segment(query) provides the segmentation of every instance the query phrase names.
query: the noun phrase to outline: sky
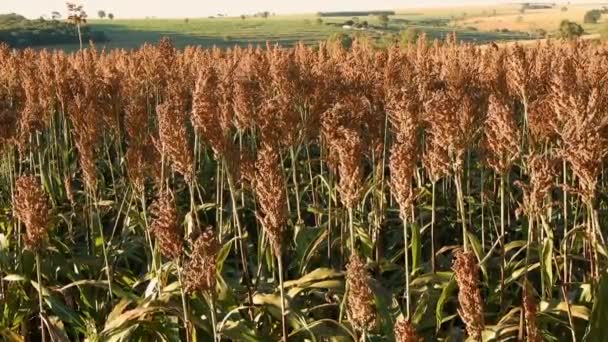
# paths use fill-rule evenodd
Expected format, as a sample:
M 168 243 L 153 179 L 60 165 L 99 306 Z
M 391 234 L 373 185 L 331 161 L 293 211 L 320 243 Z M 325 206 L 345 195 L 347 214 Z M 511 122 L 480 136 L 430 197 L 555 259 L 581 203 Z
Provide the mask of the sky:
M 298 13 L 312 13 L 320 11 L 401 9 L 421 7 L 435 7 L 469 5 L 490 5 L 498 3 L 533 1 L 527 0 L 385 0 L 378 1 L 368 0 L 222 0 L 216 1 L 198 0 L 71 0 L 82 4 L 90 17 L 96 17 L 97 10 L 104 10 L 109 13 L 113 13 L 118 18 L 132 18 L 155 17 L 171 18 L 178 17 L 204 17 L 220 13 L 234 16 L 264 11 L 281 14 Z M 65 0 L 0 0 L 0 13 L 18 13 L 30 18 L 37 18 L 43 15 L 49 15 L 53 10 L 65 14 Z M 584 2 L 574 0 L 570 2 Z

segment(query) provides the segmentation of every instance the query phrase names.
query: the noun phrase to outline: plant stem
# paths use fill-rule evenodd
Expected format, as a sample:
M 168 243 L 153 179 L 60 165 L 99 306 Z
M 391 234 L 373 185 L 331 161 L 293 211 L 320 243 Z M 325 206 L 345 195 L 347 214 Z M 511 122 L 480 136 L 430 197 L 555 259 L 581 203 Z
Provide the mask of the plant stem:
M 82 36 L 81 31 L 80 24 L 75 25 L 77 26 L 77 30 L 79 41 L 79 47 L 81 51 L 83 47 Z
M 216 309 L 215 296 L 212 292 L 209 295 L 209 300 L 210 312 L 212 324 L 212 329 L 214 338 L 214 342 L 219 341 L 220 341 L 219 336 L 217 332 L 217 326 Z
M 44 309 L 42 295 L 42 285 L 40 259 L 39 252 L 35 253 L 36 268 L 38 287 L 39 310 L 40 328 L 41 334 L 41 338 L 42 342 L 46 342 L 46 335 L 44 325 Z
M 405 276 L 405 287 L 406 309 L 406 319 L 409 320 L 410 318 L 410 314 L 411 300 L 409 284 L 410 284 L 410 278 L 409 255 L 409 249 L 408 228 L 407 213 L 403 210 L 401 214 L 403 222 L 404 247 Z
M 501 174 L 500 181 L 500 237 L 501 253 L 500 276 L 500 307 L 503 308 L 504 302 L 505 271 L 506 267 L 505 248 L 505 203 L 505 176 Z
M 436 201 L 436 182 L 432 180 L 432 194 L 431 217 L 431 228 L 430 226 L 431 236 L 431 265 L 432 273 L 436 273 L 436 261 L 435 254 L 436 256 L 435 245 L 435 238 L 434 233 L 435 229 L 435 223 Z
M 348 221 L 349 226 L 350 244 L 350 248 L 351 254 L 356 252 L 355 251 L 355 242 L 354 225 L 353 210 L 352 208 L 348 208 L 348 212 L 349 222 Z
M 298 220 L 298 224 L 301 224 L 303 221 L 301 215 L 301 207 L 299 189 L 299 184 L 297 176 L 297 161 L 296 159 L 297 157 L 295 152 L 293 146 L 290 148 L 291 160 L 292 176 L 294 185 L 294 189 L 296 200 L 296 207 Z
M 247 287 L 249 302 L 249 314 L 251 319 L 253 319 L 253 312 L 251 307 L 253 304 L 253 298 L 251 285 L 252 285 L 247 262 L 247 251 L 245 247 L 243 242 L 244 238 L 240 221 L 238 214 L 237 206 L 238 206 L 235 195 L 235 188 L 233 182 L 231 173 L 226 169 L 226 175 L 227 177 L 230 195 L 233 208 L 233 214 L 236 226 L 237 226 L 237 234 L 240 252 L 241 262 L 242 263 L 244 279 Z M 226 163 L 223 163 L 225 167 Z
M 564 223 L 563 230 L 564 238 L 566 238 L 568 234 L 568 197 L 567 192 L 564 188 L 563 193 L 563 225 Z M 564 243 L 563 258 L 563 282 L 566 283 L 569 281 L 567 277 L 568 276 L 567 267 L 568 263 L 567 252 L 568 252 L 567 247 L 567 243 Z M 567 166 L 565 158 L 562 163 L 563 175 L 563 184 L 567 186 Z M 566 300 L 566 298 L 563 299 Z
M 464 202 L 462 190 L 462 186 L 461 175 L 459 171 L 457 171 L 455 177 L 455 183 L 457 194 L 457 198 L 458 210 L 460 213 L 460 217 L 462 225 L 463 243 L 463 247 L 465 251 L 468 251 L 468 240 L 467 233 L 466 218 Z
M 104 237 L 103 226 L 101 221 L 100 212 L 98 205 L 98 201 L 95 194 L 93 195 L 94 205 L 96 212 L 100 235 L 101 239 L 103 256 L 104 256 L 104 261 L 106 269 L 106 275 L 108 280 L 109 292 L 110 298 L 113 298 L 112 279 L 112 274 L 110 266 L 108 259 L 108 254 L 107 252 L 105 239 Z
M 283 264 L 281 256 L 277 255 L 278 268 L 279 276 L 280 287 L 281 307 L 281 318 L 282 330 L 283 342 L 287 342 L 287 330 L 286 321 L 285 298 L 284 290 L 283 271 Z
M 183 315 L 183 321 L 187 342 L 190 342 L 191 339 L 189 325 L 189 314 L 186 295 L 183 283 L 182 266 L 178 260 L 176 263 L 178 274 L 178 280 L 180 287 L 181 299 L 182 303 Z

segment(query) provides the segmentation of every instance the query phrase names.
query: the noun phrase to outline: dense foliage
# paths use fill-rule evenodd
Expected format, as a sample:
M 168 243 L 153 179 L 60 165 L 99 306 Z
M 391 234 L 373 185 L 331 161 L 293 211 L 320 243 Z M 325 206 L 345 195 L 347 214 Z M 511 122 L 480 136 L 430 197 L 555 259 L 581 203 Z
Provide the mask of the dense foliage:
M 75 27 L 68 23 L 56 20 L 46 20 L 41 18 L 36 20 L 30 20 L 20 15 L 14 14 L 2 14 L 0 17 L 0 43 L 5 43 L 12 47 L 26 47 L 44 45 L 71 44 L 78 41 L 78 35 Z M 86 26 L 82 28 L 83 41 L 87 42 L 91 41 L 96 42 L 105 42 L 107 39 L 103 32 L 93 31 Z
M 571 21 L 567 20 L 563 20 L 560 24 L 559 29 L 559 37 L 565 39 L 574 39 L 579 37 L 584 34 L 584 30 L 581 25 Z
M 602 14 L 602 11 L 598 9 L 592 9 L 594 10 L 587 11 L 584 16 L 584 23 L 593 24 L 597 23 L 601 18 Z
M 246 341 L 305 340 L 435 341 L 572 340 L 605 341 L 604 325 L 608 304 L 606 225 L 608 201 L 604 166 L 608 144 L 608 46 L 577 42 L 550 42 L 526 46 L 472 46 L 451 40 L 429 44 L 423 36 L 415 43 L 376 51 L 364 41 L 354 41 L 348 50 L 336 43 L 313 48 L 299 45 L 294 48 L 176 49 L 167 40 L 129 52 L 87 49 L 74 53 L 0 49 L 0 334 L 5 340 L 172 341 L 242 340 Z

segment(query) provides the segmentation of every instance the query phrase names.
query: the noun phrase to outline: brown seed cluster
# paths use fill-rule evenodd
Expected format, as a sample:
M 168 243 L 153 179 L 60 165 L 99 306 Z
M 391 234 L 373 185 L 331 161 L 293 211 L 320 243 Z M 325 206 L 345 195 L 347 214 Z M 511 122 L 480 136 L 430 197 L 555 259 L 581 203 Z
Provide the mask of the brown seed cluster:
M 135 189 L 139 193 L 143 192 L 147 180 L 153 178 L 158 179 L 160 171 L 160 155 L 153 145 L 152 140 L 152 130 L 150 126 L 150 96 L 149 91 L 152 87 L 151 82 L 146 78 L 140 76 L 146 72 L 141 59 L 133 59 L 121 58 L 118 65 L 118 69 L 123 75 L 120 79 L 119 89 L 121 96 L 128 100 L 123 102 L 124 110 L 124 125 L 127 137 L 128 148 L 126 154 L 127 169 L 128 175 Z
M 347 301 L 349 313 L 353 326 L 360 330 L 369 331 L 373 330 L 377 324 L 377 316 L 374 295 L 370 286 L 370 276 L 365 268 L 365 264 L 361 257 L 355 253 L 352 253 L 347 268 L 347 276 L 348 292 Z
M 533 154 L 526 157 L 528 172 L 530 180 L 528 185 L 516 180 L 516 184 L 522 188 L 523 192 L 523 210 L 529 215 L 536 215 L 542 212 L 546 205 L 545 201 L 550 192 L 555 185 L 555 160 L 546 154 Z
M 417 335 L 416 329 L 413 324 L 409 321 L 405 319 L 399 319 L 395 324 L 394 332 L 395 334 L 395 340 L 398 342 L 420 342 L 424 340 Z
M 484 144 L 487 155 L 487 162 L 494 170 L 498 175 L 503 175 L 508 171 L 519 155 L 520 149 L 520 136 L 518 128 L 513 115 L 513 110 L 509 104 L 505 99 L 498 96 L 490 96 L 487 116 L 484 125 Z
M 184 273 L 184 280 L 186 292 L 190 293 L 209 294 L 214 295 L 216 286 L 217 257 L 220 247 L 219 243 L 212 229 L 210 227 L 200 235 L 193 244 L 191 256 L 185 266 Z
M 152 205 L 150 209 L 153 217 L 150 227 L 150 231 L 156 239 L 161 252 L 164 256 L 172 259 L 176 259 L 181 255 L 183 247 L 182 230 L 180 226 L 179 218 L 174 199 L 171 193 L 165 190 L 159 194 L 157 199 Z
M 455 254 L 455 259 L 452 268 L 455 275 L 459 290 L 458 298 L 459 306 L 458 312 L 461 318 L 466 325 L 467 333 L 474 341 L 482 341 L 482 333 L 485 327 L 484 314 L 484 307 L 479 287 L 479 268 L 475 254 L 471 251 L 466 252 L 462 250 L 458 250 Z
M 200 71 L 199 77 L 197 81 L 193 96 L 192 115 L 192 119 L 193 125 L 200 135 L 211 147 L 217 156 L 223 155 L 229 142 L 230 128 L 230 118 L 225 115 L 228 111 L 222 110 L 222 93 L 217 90 L 221 84 L 220 76 L 213 65 L 208 65 Z
M 418 157 L 418 133 L 422 106 L 419 99 L 418 86 L 416 82 L 416 71 L 414 66 L 401 49 L 392 49 L 389 53 L 389 58 L 386 69 L 386 94 L 387 110 L 390 114 L 390 118 L 393 128 L 395 139 L 390 151 L 389 167 L 391 174 L 391 191 L 400 207 L 402 215 L 407 215 L 414 203 L 414 174 L 416 170 Z
M 193 155 L 185 124 L 185 104 L 179 94 L 172 90 L 163 104 L 159 104 L 157 108 L 159 132 L 159 149 L 163 155 L 167 157 L 175 171 L 181 173 L 188 182 L 194 179 L 194 166 Z
M 279 153 L 277 149 L 271 146 L 265 144 L 260 148 L 255 165 L 256 171 L 255 193 L 260 207 L 260 211 L 257 215 L 270 241 L 274 253 L 279 258 L 282 254 L 282 247 L 283 235 L 287 219 L 285 187 L 285 181 L 281 167 L 281 161 Z
M 26 228 L 26 234 L 24 240 L 25 245 L 27 249 L 37 252 L 41 250 L 46 239 L 51 225 L 50 216 L 50 207 L 48 199 L 39 182 L 34 176 L 22 176 L 16 180 L 16 189 L 13 203 L 15 215 L 23 222 Z
M 80 162 L 86 187 L 92 193 L 96 193 L 98 180 L 97 169 L 97 148 L 102 136 L 103 118 L 102 114 L 107 105 L 104 96 L 104 90 L 99 59 L 99 55 L 92 50 L 84 50 L 79 52 L 73 61 L 73 68 L 67 96 L 67 111 L 74 127 L 72 131 L 76 147 L 79 153 Z
M 608 107 L 608 91 L 603 81 L 603 76 L 597 75 L 604 72 L 606 62 L 600 58 L 590 58 L 580 63 L 579 58 L 580 50 L 584 51 L 589 48 L 578 44 L 570 47 L 565 47 L 560 51 L 563 57 L 558 60 L 556 70 L 552 82 L 552 101 L 556 119 L 553 125 L 562 142 L 561 155 L 571 166 L 579 181 L 578 191 L 585 201 L 589 202 L 595 198 L 597 182 L 601 169 L 602 161 L 608 150 L 606 131 L 608 127 L 608 121 L 605 114 Z
M 357 99 L 350 99 L 347 104 L 337 104 L 330 110 L 325 113 L 322 120 L 323 134 L 329 146 L 330 153 L 333 155 L 329 161 L 330 166 L 339 174 L 339 180 L 338 189 L 340 193 L 342 203 L 348 208 L 354 208 L 357 204 L 361 195 L 363 178 L 363 161 L 364 141 L 362 137 L 361 127 L 357 122 L 357 116 L 359 105 Z

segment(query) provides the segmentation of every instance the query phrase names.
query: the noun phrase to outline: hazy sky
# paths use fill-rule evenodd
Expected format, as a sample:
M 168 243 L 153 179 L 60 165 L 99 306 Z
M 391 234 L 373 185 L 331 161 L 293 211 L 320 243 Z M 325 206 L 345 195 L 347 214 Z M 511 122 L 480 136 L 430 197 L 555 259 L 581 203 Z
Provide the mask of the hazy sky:
M 151 16 L 162 17 L 203 17 L 220 13 L 231 15 L 247 14 L 262 11 L 266 11 L 278 13 L 297 13 L 338 10 L 400 9 L 427 6 L 451 6 L 476 4 L 481 5 L 489 5 L 501 2 L 507 2 L 515 0 L 382 0 L 378 1 L 368 0 L 221 0 L 212 1 L 196 0 L 80 0 L 91 17 L 96 16 L 97 11 L 101 9 L 114 13 L 117 18 L 126 18 Z M 13 12 L 34 18 L 44 15 L 48 15 L 53 11 L 65 12 L 65 0 L 0 0 L 0 13 L 8 13 Z

